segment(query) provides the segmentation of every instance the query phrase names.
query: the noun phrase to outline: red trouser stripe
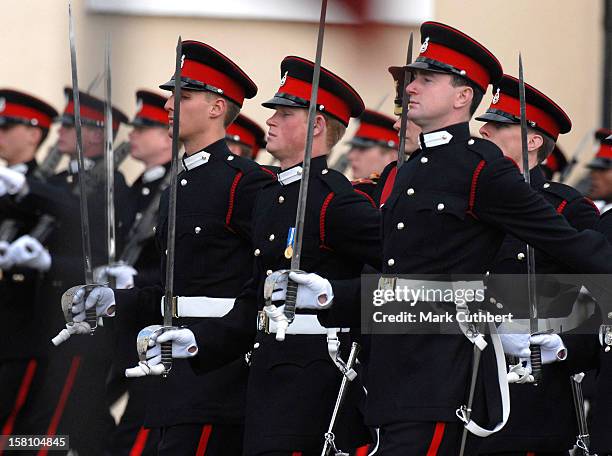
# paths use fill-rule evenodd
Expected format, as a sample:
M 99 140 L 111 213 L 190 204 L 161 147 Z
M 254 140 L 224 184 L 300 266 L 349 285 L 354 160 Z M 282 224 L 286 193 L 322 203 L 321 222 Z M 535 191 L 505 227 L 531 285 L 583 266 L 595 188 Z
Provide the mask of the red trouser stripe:
M 355 456 L 367 456 L 369 451 L 369 445 L 365 445 L 363 446 L 358 448 L 355 453 Z
M 18 414 L 25 402 L 34 376 L 37 366 L 37 362 L 35 359 L 31 359 L 28 363 L 18 391 L 14 406 L 2 429 L 2 435 L 7 436 L 11 434 Z M 2 455 L 4 444 L 6 437 L 2 437 L 0 440 L 0 455 Z
M 441 445 L 446 423 L 442 422 L 437 422 L 435 428 L 433 437 L 429 448 L 426 456 L 436 456 Z
M 527 452 L 526 456 L 536 456 L 536 453 L 534 452 Z
M 300 451 L 296 451 L 292 453 L 292 456 L 302 456 L 302 452 Z
M 150 431 L 150 429 L 146 429 L 141 426 L 138 432 L 133 446 L 130 451 L 129 456 L 141 456 L 146 446 L 147 439 Z
M 196 456 L 204 456 L 206 451 L 212 430 L 212 425 L 208 424 L 203 426 L 198 446 L 196 453 Z
M 68 374 L 60 395 L 58 403 L 54 412 L 49 426 L 46 435 L 50 436 L 54 436 L 56 432 L 68 399 L 74 383 L 81 360 L 81 356 L 74 356 L 72 359 Z M 38 456 L 46 456 L 48 453 L 48 448 L 43 448 L 38 452 Z

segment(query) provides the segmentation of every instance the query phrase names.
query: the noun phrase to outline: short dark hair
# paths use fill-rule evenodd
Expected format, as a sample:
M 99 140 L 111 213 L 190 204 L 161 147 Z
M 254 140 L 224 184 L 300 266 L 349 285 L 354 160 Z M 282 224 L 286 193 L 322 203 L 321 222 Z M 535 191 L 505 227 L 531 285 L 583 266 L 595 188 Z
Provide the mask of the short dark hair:
M 340 140 L 344 135 L 346 131 L 346 126 L 336 119 L 327 114 L 323 113 L 323 117 L 325 118 L 326 122 L 326 145 L 330 151 Z
M 223 97 L 212 92 L 207 91 L 203 93 L 205 93 L 208 100 L 210 101 L 217 98 L 223 98 L 226 102 L 226 107 L 227 105 L 225 116 L 223 121 L 224 125 L 224 128 L 226 128 L 234 122 L 240 112 L 241 107 L 234 102 L 225 97 Z
M 481 102 L 483 98 L 484 93 L 480 87 L 473 82 L 459 75 L 451 74 L 451 86 L 456 87 L 467 86 L 471 88 L 473 92 L 473 97 L 472 101 L 470 105 L 470 116 L 473 116 Z
M 37 145 L 37 148 L 44 142 L 48 135 L 50 130 L 47 128 L 41 128 L 41 138 Z

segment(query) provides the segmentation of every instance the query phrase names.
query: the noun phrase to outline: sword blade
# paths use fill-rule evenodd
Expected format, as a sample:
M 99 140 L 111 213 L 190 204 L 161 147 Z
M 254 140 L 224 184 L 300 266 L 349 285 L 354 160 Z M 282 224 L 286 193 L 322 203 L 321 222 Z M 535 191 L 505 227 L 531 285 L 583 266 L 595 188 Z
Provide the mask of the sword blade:
M 527 184 L 530 184 L 529 156 L 528 155 L 528 137 L 526 111 L 526 102 L 524 76 L 522 57 L 519 52 L 519 92 L 520 114 L 521 141 L 522 151 L 523 176 Z M 532 246 L 527 245 L 527 273 L 528 295 L 530 322 L 530 331 L 532 335 L 538 332 L 538 317 L 537 298 L 535 268 L 535 253 Z M 531 345 L 531 354 L 532 374 L 534 378 L 534 384 L 536 386 L 541 377 L 541 358 L 540 347 L 537 345 Z
M 175 73 L 174 78 L 175 82 L 174 95 L 174 106 L 172 132 L 172 144 L 171 179 L 169 198 L 169 203 L 167 229 L 167 247 L 164 304 L 164 317 L 163 319 L 164 327 L 172 327 L 174 297 L 173 293 L 175 246 L 176 218 L 177 175 L 178 171 L 179 137 L 181 82 L 182 40 L 179 35 L 176 50 Z M 172 342 L 161 343 L 161 351 L 162 363 L 165 369 L 163 376 L 167 376 L 172 367 Z
M 71 0 L 68 4 L 69 12 L 69 36 L 72 86 L 74 106 L 74 121 L 76 137 L 76 142 L 79 182 L 79 193 L 81 224 L 82 245 L 84 260 L 84 269 L 85 283 L 89 285 L 94 283 L 93 276 L 89 222 L 86 188 L 86 173 L 84 165 L 84 159 L 81 124 L 79 90 L 78 79 L 74 22 L 71 5 Z
M 295 234 L 291 264 L 291 270 L 299 270 L 300 266 L 302 244 L 309 180 L 315 118 L 317 114 L 317 99 L 319 84 L 326 16 L 327 6 L 327 0 L 322 0 L 317 41 L 315 64 L 313 72 L 312 87 L 308 115 L 308 124 L 306 142 L 298 200 L 295 224 Z M 290 280 L 287 289 L 287 298 L 285 302 L 285 308 L 284 312 L 290 322 L 294 320 L 297 291 L 297 285 Z
M 400 168 L 404 163 L 406 158 L 405 145 L 406 140 L 405 137 L 407 126 L 407 115 L 410 98 L 406 90 L 410 77 L 410 72 L 407 67 L 412 63 L 413 43 L 413 32 L 410 33 L 406 62 L 406 66 L 404 68 L 404 75 L 402 91 L 402 109 L 400 125 L 399 140 L 397 167 Z
M 108 263 L 113 264 L 116 258 L 116 238 L 114 196 L 114 169 L 113 128 L 112 100 L 111 93 L 111 45 L 110 36 L 107 36 L 105 55 L 105 121 L 104 125 L 105 147 L 106 190 L 107 218 L 107 241 Z

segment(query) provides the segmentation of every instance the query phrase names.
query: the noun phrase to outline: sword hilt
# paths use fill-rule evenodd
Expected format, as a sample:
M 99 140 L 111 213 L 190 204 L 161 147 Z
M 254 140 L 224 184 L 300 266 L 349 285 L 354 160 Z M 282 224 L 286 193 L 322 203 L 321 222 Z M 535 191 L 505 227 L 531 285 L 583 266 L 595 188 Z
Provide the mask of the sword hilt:
M 284 313 L 290 323 L 294 320 L 295 316 L 295 311 L 297 299 L 298 285 L 296 282 L 288 278 L 286 293 Z
M 542 364 L 541 349 L 540 345 L 532 344 L 530 347 L 531 354 L 530 357 L 532 373 L 530 374 L 534 377 L 533 385 L 537 386 L 539 382 L 542 378 Z
M 161 343 L 161 355 L 162 363 L 164 367 L 164 371 L 162 375 L 163 377 L 167 377 L 169 373 L 172 368 L 173 361 L 172 356 L 172 342 L 170 341 Z

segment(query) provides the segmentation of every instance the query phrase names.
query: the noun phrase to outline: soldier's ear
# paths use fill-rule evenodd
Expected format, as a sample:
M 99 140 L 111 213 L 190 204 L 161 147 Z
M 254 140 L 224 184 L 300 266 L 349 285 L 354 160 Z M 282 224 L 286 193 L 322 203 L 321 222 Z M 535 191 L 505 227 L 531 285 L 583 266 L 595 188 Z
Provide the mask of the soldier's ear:
M 528 151 L 533 151 L 537 150 L 543 145 L 544 141 L 544 140 L 541 134 L 537 133 L 529 133 L 528 136 Z
M 325 118 L 322 114 L 318 114 L 315 116 L 314 129 L 314 135 L 315 137 L 321 134 L 324 134 L 327 128 L 327 122 Z
M 210 117 L 213 118 L 224 117 L 227 111 L 228 107 L 228 103 L 224 98 L 220 97 L 216 97 L 212 104 L 211 102 L 209 113 Z
M 474 96 L 474 92 L 472 88 L 466 85 L 456 87 L 456 93 L 454 106 L 456 109 L 460 109 L 467 108 L 469 110 L 472 100 Z
M 41 141 L 43 133 L 42 129 L 37 127 L 31 127 L 29 128 L 28 129 L 28 136 L 30 141 L 34 146 L 38 146 L 38 145 Z

